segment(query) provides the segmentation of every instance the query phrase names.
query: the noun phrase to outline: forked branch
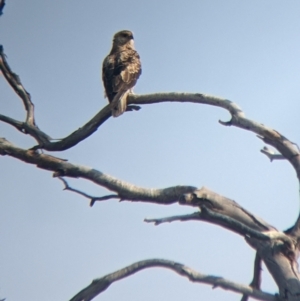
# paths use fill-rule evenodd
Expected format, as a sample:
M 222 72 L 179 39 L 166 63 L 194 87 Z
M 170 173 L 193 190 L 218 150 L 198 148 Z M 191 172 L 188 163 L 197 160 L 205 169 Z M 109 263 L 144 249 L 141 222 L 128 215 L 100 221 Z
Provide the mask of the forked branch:
M 142 105 L 165 102 L 184 102 L 200 104 L 205 104 L 222 108 L 227 110 L 231 115 L 231 120 L 228 122 L 219 121 L 224 125 L 230 125 L 254 132 L 266 143 L 271 145 L 279 151 L 281 155 L 291 163 L 295 169 L 299 180 L 300 178 L 300 159 L 299 150 L 295 148 L 292 142 L 276 131 L 261 124 L 246 118 L 242 110 L 234 103 L 226 99 L 203 94 L 181 93 L 155 93 L 157 94 L 139 95 L 129 95 L 128 99 L 129 111 L 133 109 L 138 109 L 137 105 Z M 24 123 L 24 132 L 29 134 L 37 140 L 38 144 L 33 149 L 41 148 L 50 151 L 59 151 L 68 149 L 85 139 L 97 130 L 111 115 L 110 107 L 107 105 L 101 110 L 89 121 L 83 126 L 66 137 L 58 141 L 52 142 L 50 136 L 39 130 L 34 121 L 34 115 L 33 104 L 31 101 L 30 96 L 21 83 L 19 77 L 13 73 L 6 60 L 2 46 L 0 49 L 0 68 L 8 82 L 14 90 L 21 98 L 27 111 L 27 117 Z M 2 119 L 3 121 L 15 126 L 12 122 Z
M 120 197 L 116 194 L 108 195 L 100 197 L 92 196 L 84 192 L 77 189 L 71 187 L 65 179 L 61 177 L 59 177 L 57 178 L 63 182 L 65 186 L 64 190 L 68 190 L 83 196 L 86 198 L 90 199 L 90 206 L 92 207 L 96 201 L 103 201 L 111 199 L 117 199 Z

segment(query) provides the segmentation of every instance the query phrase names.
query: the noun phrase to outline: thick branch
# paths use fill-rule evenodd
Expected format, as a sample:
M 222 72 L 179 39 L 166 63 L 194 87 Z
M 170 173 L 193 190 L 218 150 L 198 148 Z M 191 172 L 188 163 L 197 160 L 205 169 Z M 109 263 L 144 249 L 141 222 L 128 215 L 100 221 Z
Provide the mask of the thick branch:
M 132 184 L 125 182 L 103 173 L 95 169 L 84 166 L 73 164 L 61 159 L 45 154 L 40 154 L 36 151 L 32 150 L 25 150 L 17 147 L 3 138 L 0 138 L 0 155 L 7 155 L 21 160 L 27 163 L 35 165 L 40 168 L 53 171 L 55 177 L 63 176 L 87 179 L 110 190 L 117 192 L 119 197 L 124 200 L 139 201 L 161 204 L 171 204 L 177 202 L 179 198 L 182 194 L 194 191 L 197 187 L 189 186 L 177 186 L 161 189 L 148 189 L 132 185 Z
M 223 216 L 230 217 L 235 220 L 255 230 L 260 231 L 266 231 L 275 230 L 275 228 L 265 222 L 265 221 L 249 212 L 234 201 L 218 194 L 210 190 L 205 187 L 200 188 L 191 193 L 186 194 L 181 196 L 180 201 L 179 199 L 180 204 L 194 206 L 202 208 L 203 206 L 211 210 L 216 213 L 219 213 Z
M 201 219 L 208 221 L 213 222 L 243 235 L 251 235 L 249 231 L 252 229 L 259 232 L 273 230 L 275 229 L 259 218 L 253 215 L 244 209 L 235 202 L 219 195 L 205 188 L 197 189 L 192 186 L 177 186 L 161 189 L 148 189 L 135 186 L 105 174 L 97 170 L 87 167 L 70 163 L 58 158 L 45 154 L 40 154 L 36 151 L 30 150 L 26 150 L 16 147 L 5 139 L 0 137 L 0 154 L 10 156 L 21 160 L 27 163 L 34 164 L 38 167 L 46 170 L 50 170 L 54 172 L 54 176 L 59 177 L 64 176 L 81 178 L 89 180 L 110 190 L 117 192 L 120 199 L 126 200 L 148 202 L 160 204 L 171 204 L 179 201 L 182 204 L 193 206 L 197 206 L 201 208 Z M 93 198 L 85 193 L 84 197 Z
M 221 277 L 219 277 L 201 274 L 182 264 L 172 261 L 160 259 L 151 259 L 138 262 L 98 279 L 96 279 L 87 287 L 74 296 L 70 301 L 89 301 L 104 291 L 114 282 L 132 275 L 137 272 L 150 267 L 158 267 L 167 268 L 188 279 L 193 282 L 208 284 L 213 286 L 213 288 L 218 287 L 238 293 L 246 294 L 258 300 L 275 301 L 276 299 L 274 295 L 254 289 L 252 287 L 232 282 Z
M 229 222 L 233 220 L 242 224 L 256 231 L 262 232 L 270 238 L 269 240 L 257 239 L 250 235 L 246 235 L 246 239 L 249 244 L 259 251 L 259 255 L 265 261 L 268 268 L 280 288 L 281 297 L 286 291 L 291 296 L 291 300 L 295 300 L 296 296 L 300 293 L 300 287 L 292 240 L 286 235 L 277 231 L 266 223 L 245 210 L 236 203 L 204 188 L 199 190 L 191 186 L 178 186 L 162 189 L 147 189 L 135 186 L 104 174 L 99 171 L 88 167 L 72 164 L 61 159 L 45 154 L 40 154 L 36 151 L 32 150 L 25 150 L 14 146 L 4 138 L 0 138 L 0 155 L 7 155 L 21 160 L 27 163 L 34 164 L 38 167 L 44 169 L 54 171 L 54 176 L 60 176 L 77 177 L 89 180 L 110 190 L 116 191 L 121 199 L 127 200 L 148 202 L 160 204 L 169 204 L 177 202 L 192 206 L 198 206 L 208 218 L 216 218 L 215 223 L 233 229 Z M 211 209 L 213 214 L 209 214 Z
M 189 102 L 201 104 L 207 104 L 221 107 L 228 110 L 232 114 L 239 115 L 243 115 L 243 113 L 237 105 L 229 101 L 224 99 L 202 94 L 178 93 L 158 93 L 160 94 L 140 95 L 129 95 L 128 100 L 128 104 L 147 104 L 163 102 L 169 101 L 178 102 Z M 55 142 L 44 142 L 38 146 L 34 147 L 34 149 L 41 148 L 51 151 L 58 151 L 67 149 L 75 145 L 89 136 L 99 128 L 107 119 L 111 117 L 111 111 L 109 106 L 106 106 L 98 113 L 87 123 L 82 127 L 75 131 L 71 134 L 65 138 L 59 141 Z
M 128 104 L 150 104 L 164 102 L 188 102 L 200 104 L 206 104 L 223 108 L 229 111 L 232 116 L 231 121 L 226 123 L 220 122 L 225 125 L 232 125 L 247 130 L 251 131 L 261 136 L 264 142 L 273 146 L 292 164 L 296 171 L 299 180 L 300 178 L 300 158 L 299 151 L 294 146 L 292 142 L 276 131 L 261 124 L 246 118 L 242 110 L 234 103 L 228 100 L 203 94 L 179 93 L 156 93 L 158 94 L 140 95 L 130 95 L 128 98 Z M 69 136 L 57 142 L 46 143 L 43 148 L 47 150 L 61 150 L 70 148 L 90 135 L 103 123 L 111 116 L 110 108 L 107 106 L 97 114 L 94 118 L 81 128 L 74 132 Z
M 130 107 L 130 104 L 150 104 L 164 102 L 188 102 L 200 104 L 206 104 L 223 108 L 229 111 L 232 117 L 229 122 L 219 122 L 224 125 L 233 125 L 253 132 L 259 135 L 264 142 L 273 146 L 292 164 L 296 171 L 299 180 L 300 178 L 300 157 L 299 152 L 294 146 L 292 142 L 276 131 L 261 124 L 246 118 L 242 110 L 234 103 L 226 99 L 216 97 L 203 94 L 179 93 L 156 93 L 158 94 L 140 95 L 134 95 L 130 94 L 128 98 L 128 111 L 139 108 L 135 106 Z M 0 68 L 4 76 L 15 92 L 19 95 L 23 102 L 27 113 L 26 121 L 24 125 L 25 132 L 28 133 L 36 139 L 39 145 L 32 149 L 42 148 L 51 151 L 58 151 L 65 150 L 75 145 L 89 136 L 98 129 L 98 127 L 106 121 L 111 115 L 110 107 L 106 106 L 88 122 L 83 126 L 65 138 L 55 142 L 51 142 L 51 137 L 39 130 L 34 121 L 34 106 L 31 100 L 30 95 L 25 89 L 21 83 L 19 77 L 13 73 L 6 60 L 2 46 L 0 46 Z
M 280 297 L 287 300 L 292 301 L 299 301 L 300 291 L 300 275 L 298 271 L 298 267 L 295 250 L 294 246 L 289 243 L 281 239 L 273 239 L 269 242 L 246 237 L 247 242 L 256 249 L 259 255 L 263 260 L 268 269 L 279 288 Z

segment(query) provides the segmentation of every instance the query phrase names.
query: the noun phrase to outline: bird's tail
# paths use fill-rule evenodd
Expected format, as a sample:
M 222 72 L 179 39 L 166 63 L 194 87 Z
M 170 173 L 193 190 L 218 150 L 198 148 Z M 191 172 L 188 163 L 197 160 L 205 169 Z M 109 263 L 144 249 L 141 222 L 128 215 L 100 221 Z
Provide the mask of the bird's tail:
M 113 117 L 117 117 L 121 115 L 126 111 L 127 105 L 127 97 L 129 93 L 129 90 L 124 90 L 126 91 L 119 91 L 115 96 L 112 102 L 111 103 L 111 108 Z

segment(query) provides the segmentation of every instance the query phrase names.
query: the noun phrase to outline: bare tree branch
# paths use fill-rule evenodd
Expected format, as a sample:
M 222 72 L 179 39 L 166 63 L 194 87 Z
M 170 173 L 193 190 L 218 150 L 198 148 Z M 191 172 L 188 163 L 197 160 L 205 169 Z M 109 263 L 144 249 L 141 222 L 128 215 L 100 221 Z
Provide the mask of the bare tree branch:
M 250 286 L 256 289 L 260 289 L 261 283 L 261 278 L 262 264 L 262 260 L 259 254 L 256 251 L 256 254 L 254 264 L 254 269 L 252 283 L 251 281 Z
M 269 269 L 280 285 L 282 281 L 287 282 L 285 275 L 297 277 L 294 255 L 293 240 L 283 233 L 279 232 L 262 220 L 248 212 L 233 201 L 216 194 L 204 188 L 199 190 L 191 186 L 176 186 L 163 189 L 145 189 L 119 180 L 94 169 L 88 167 L 72 164 L 61 159 L 45 154 L 40 154 L 36 151 L 30 150 L 25 150 L 14 146 L 4 138 L 0 138 L 0 155 L 8 155 L 28 163 L 33 164 L 42 169 L 54 171 L 54 176 L 60 176 L 77 177 L 89 180 L 110 190 L 116 191 L 121 198 L 125 200 L 148 202 L 165 205 L 178 202 L 192 206 L 198 206 L 207 216 L 211 218 L 207 209 L 213 210 L 219 221 L 216 219 L 215 223 L 233 230 L 234 227 L 224 222 L 224 217 L 229 217 L 257 231 L 268 231 L 263 233 L 271 238 L 272 244 L 267 243 L 269 240 L 256 240 L 252 237 L 245 236 L 248 243 L 257 250 L 261 249 L 260 255 L 265 262 L 267 254 L 270 262 L 274 262 L 273 257 L 278 254 L 273 250 L 273 246 L 279 245 L 279 253 L 284 259 L 284 265 L 276 264 L 275 269 L 273 264 L 267 265 Z M 297 293 L 298 285 L 293 289 Z M 266 255 L 264 249 L 269 248 Z M 279 256 L 277 260 L 283 260 Z
M 17 158 L 27 163 L 35 165 L 40 168 L 53 171 L 55 177 L 76 177 L 89 180 L 110 190 L 117 192 L 119 198 L 124 200 L 148 202 L 160 204 L 169 204 L 177 202 L 191 206 L 200 207 L 202 220 L 208 221 L 244 235 L 248 243 L 258 251 L 259 255 L 264 261 L 280 289 L 280 295 L 285 298 L 289 295 L 287 299 L 296 300 L 300 294 L 300 285 L 297 267 L 295 247 L 299 240 L 299 219 L 289 232 L 281 233 L 265 222 L 244 209 L 233 201 L 204 188 L 200 189 L 190 186 L 176 186 L 163 189 L 145 189 L 119 180 L 94 169 L 70 163 L 58 158 L 44 154 L 38 154 L 37 149 L 56 151 L 65 150 L 75 145 L 89 136 L 112 115 L 109 104 L 100 111 L 82 127 L 65 138 L 54 143 L 50 137 L 36 126 L 34 115 L 34 107 L 29 94 L 22 85 L 19 78 L 8 66 L 2 47 L 0 47 L 0 68 L 5 78 L 22 100 L 27 113 L 25 122 L 22 123 L 7 116 L 0 115 L 0 120 L 13 126 L 20 131 L 35 138 L 38 144 L 30 150 L 18 148 L 3 138 L 0 138 L 0 154 Z M 216 106 L 227 110 L 231 115 L 231 120 L 227 122 L 220 121 L 221 125 L 234 126 L 251 131 L 256 134 L 266 143 L 271 145 L 286 159 L 293 165 L 299 180 L 300 178 L 300 161 L 299 148 L 295 147 L 294 143 L 276 131 L 261 124 L 246 118 L 242 110 L 235 104 L 228 100 L 203 94 L 179 93 L 160 93 L 147 95 L 129 95 L 128 100 L 128 111 L 140 109 L 137 105 L 141 105 L 165 102 L 188 102 Z M 264 154 L 273 159 L 280 157 L 265 150 Z M 87 194 L 69 187 L 69 189 L 86 197 L 93 198 Z M 100 198 L 101 200 L 113 198 L 114 194 Z M 251 295 L 245 290 L 244 294 Z
M 299 150 L 295 148 L 292 142 L 276 131 L 261 124 L 246 118 L 244 112 L 234 103 L 226 99 L 216 97 L 203 94 L 179 93 L 156 93 L 158 94 L 140 95 L 136 95 L 130 94 L 128 98 L 129 111 L 139 109 L 136 104 L 143 105 L 164 102 L 188 102 L 200 104 L 205 104 L 220 107 L 227 110 L 232 116 L 229 122 L 219 121 L 224 125 L 232 125 L 247 130 L 251 131 L 259 135 L 264 142 L 273 146 L 292 164 L 296 171 L 299 180 L 300 178 L 300 159 Z M 51 142 L 51 137 L 41 131 L 35 126 L 34 117 L 34 107 L 29 94 L 22 85 L 18 76 L 12 72 L 6 60 L 2 46 L 0 49 L 0 68 L 8 82 L 23 101 L 27 114 L 26 122 L 24 123 L 25 129 L 25 133 L 29 133 L 37 140 L 39 144 L 32 149 L 42 148 L 51 151 L 59 151 L 67 149 L 75 145 L 89 136 L 98 129 L 98 127 L 106 121 L 111 115 L 110 107 L 107 105 L 88 122 L 85 125 L 59 141 Z
M 65 176 L 69 177 L 82 178 L 93 182 L 110 190 L 117 192 L 119 197 L 123 200 L 148 202 L 167 205 L 177 202 L 179 198 L 182 194 L 194 191 L 197 187 L 189 186 L 177 186 L 161 189 L 148 189 L 136 186 L 105 174 L 95 169 L 88 167 L 70 163 L 58 158 L 32 150 L 26 150 L 15 146 L 4 138 L 0 138 L 0 155 L 7 155 L 21 160 L 27 163 L 36 165 L 37 167 L 46 170 L 54 171 L 54 177 L 60 177 Z
M 22 132 L 30 134 L 33 137 L 40 143 L 44 144 L 43 143 L 51 139 L 48 135 L 43 132 L 39 130 L 35 123 L 34 112 L 34 105 L 31 100 L 30 94 L 26 91 L 22 84 L 18 75 L 13 73 L 7 62 L 6 57 L 3 51 L 3 47 L 0 45 L 0 68 L 5 78 L 10 85 L 16 93 L 22 100 L 26 111 L 27 112 L 26 116 L 26 120 L 23 124 L 23 128 Z M 12 122 L 8 122 L 8 117 L 6 117 L 6 120 L 2 120 L 15 126 Z
M 40 168 L 53 171 L 55 177 L 61 177 L 63 176 L 81 178 L 91 181 L 110 190 L 117 192 L 119 198 L 125 200 L 156 203 L 165 205 L 177 202 L 181 204 L 200 207 L 202 219 L 224 227 L 242 235 L 248 235 L 258 237 L 257 235 L 261 235 L 260 239 L 264 239 L 262 234 L 251 233 L 251 229 L 258 232 L 275 230 L 274 232 L 278 233 L 275 228 L 267 224 L 266 222 L 250 213 L 232 200 L 219 195 L 211 191 L 204 187 L 199 190 L 192 186 L 177 186 L 161 189 L 147 189 L 130 184 L 103 173 L 95 169 L 70 163 L 62 159 L 58 158 L 32 150 L 25 150 L 15 146 L 4 138 L 0 138 L 0 154 L 10 156 L 21 160 L 27 163 L 34 164 Z M 85 197 L 92 198 L 91 196 L 81 193 Z M 110 199 L 115 196 L 109 196 Z
M 254 230 L 263 231 L 269 231 L 276 230 L 274 227 L 265 222 L 265 221 L 249 212 L 234 201 L 218 194 L 212 191 L 205 187 L 200 188 L 190 193 L 182 195 L 178 203 L 185 205 L 189 205 L 202 208 L 203 205 L 208 209 L 210 209 L 216 213 L 219 213 L 224 216 L 233 218 L 234 220 L 238 221 Z
M 197 189 L 192 186 L 177 186 L 161 189 L 147 189 L 130 184 L 105 174 L 97 170 L 87 167 L 70 163 L 58 158 L 45 154 L 40 154 L 36 151 L 30 150 L 26 150 L 16 147 L 5 139 L 0 137 L 0 154 L 17 158 L 27 163 L 33 164 L 42 169 L 54 171 L 54 177 L 60 177 L 64 176 L 81 178 L 89 180 L 108 189 L 116 192 L 121 199 L 126 200 L 156 203 L 159 204 L 169 204 L 177 202 L 181 204 L 200 207 L 201 209 L 201 219 L 214 223 L 243 235 L 248 235 L 263 239 L 265 235 L 261 234 L 262 231 L 273 231 L 277 233 L 275 228 L 267 224 L 266 222 L 250 213 L 232 200 L 219 195 L 205 188 Z M 91 199 L 92 197 L 81 192 L 80 194 Z M 69 186 L 64 182 L 67 188 Z M 78 193 L 78 190 L 72 189 Z M 115 196 L 109 196 L 110 199 Z
M 116 192 L 121 199 L 126 200 L 155 203 L 160 204 L 171 204 L 179 201 L 180 204 L 201 207 L 201 219 L 214 223 L 243 235 L 248 235 L 256 237 L 260 234 L 260 239 L 264 239 L 264 235 L 258 232 L 274 230 L 276 229 L 266 223 L 266 222 L 250 213 L 232 200 L 219 195 L 205 188 L 198 189 L 192 186 L 177 186 L 161 189 L 147 189 L 130 184 L 105 174 L 97 170 L 87 167 L 70 163 L 58 158 L 45 154 L 40 154 L 36 151 L 22 149 L 15 146 L 3 138 L 0 138 L 0 154 L 10 156 L 21 160 L 27 163 L 33 164 L 42 169 L 54 171 L 54 177 L 60 177 L 64 176 L 81 178 L 89 180 L 108 189 Z M 89 198 L 94 198 L 81 192 L 80 194 Z M 72 191 L 80 192 L 77 190 L 73 189 Z M 110 199 L 115 196 L 109 196 Z
M 122 269 L 95 280 L 87 287 L 74 296 L 70 301 L 89 301 L 104 291 L 114 282 L 129 276 L 144 269 L 152 267 L 158 267 L 167 268 L 188 279 L 193 282 L 211 285 L 215 288 L 218 287 L 238 293 L 246 294 L 257 300 L 276 301 L 276 297 L 271 294 L 257 290 L 249 286 L 236 283 L 220 277 L 202 274 L 182 264 L 172 261 L 160 259 L 150 259 L 137 262 Z
M 278 132 L 261 124 L 246 118 L 244 112 L 234 103 L 226 99 L 216 97 L 203 94 L 179 93 L 158 93 L 147 95 L 136 95 L 130 94 L 128 98 L 129 111 L 139 109 L 136 104 L 143 105 L 164 102 L 188 102 L 200 104 L 206 104 L 223 108 L 227 110 L 231 115 L 231 120 L 227 122 L 220 121 L 220 123 L 227 126 L 232 125 L 256 133 L 264 142 L 273 146 L 281 153 L 283 157 L 290 161 L 297 173 L 298 179 L 300 179 L 300 157 L 299 150 L 295 148 L 292 142 Z M 32 148 L 35 149 L 42 148 L 51 151 L 58 151 L 65 150 L 75 145 L 89 136 L 98 129 L 98 127 L 106 121 L 111 115 L 111 111 L 108 105 L 100 111 L 88 122 L 82 127 L 68 136 L 56 142 L 51 142 L 51 137 L 39 130 L 34 121 L 34 106 L 31 101 L 30 96 L 21 83 L 19 78 L 10 68 L 3 52 L 3 47 L 0 47 L 0 68 L 8 82 L 23 101 L 27 114 L 26 121 L 24 124 L 25 133 L 28 133 L 38 141 L 38 145 Z
M 6 57 L 3 51 L 3 47 L 1 47 L 0 50 L 0 68 L 3 74 L 7 81 L 19 97 L 22 99 L 25 109 L 27 112 L 26 122 L 30 125 L 35 125 L 34 114 L 34 106 L 31 100 L 30 94 L 26 91 L 22 84 L 18 75 L 12 72 L 12 71 L 7 62 Z
M 260 290 L 261 282 L 262 261 L 262 260 L 260 256 L 259 255 L 257 251 L 256 254 L 254 264 L 254 271 L 253 278 L 250 284 L 250 287 Z M 243 294 L 241 301 L 247 301 L 249 296 L 247 294 Z
M 134 95 L 130 96 L 130 103 L 143 104 L 166 102 L 189 102 L 206 104 L 223 108 L 229 111 L 232 116 L 231 120 L 228 122 L 219 121 L 222 125 L 235 126 L 255 133 L 263 137 L 264 142 L 273 146 L 292 164 L 296 171 L 298 178 L 300 178 L 300 157 L 298 149 L 296 149 L 292 142 L 278 132 L 259 123 L 246 118 L 242 110 L 234 103 L 228 100 L 203 94 L 177 93 L 157 93 L 159 94 L 145 95 Z
M 61 177 L 59 177 L 57 178 L 63 182 L 65 186 L 64 190 L 68 190 L 74 192 L 83 196 L 89 199 L 90 199 L 90 206 L 92 207 L 96 201 L 102 201 L 106 200 L 119 198 L 120 197 L 116 194 L 103 196 L 104 197 L 98 197 L 92 196 L 81 191 L 77 189 L 75 189 L 69 186 L 68 182 L 63 178 Z
M 300 247 L 300 219 L 300 214 L 299 214 L 297 219 L 294 225 L 290 228 L 284 231 L 284 233 L 285 233 L 290 236 L 294 237 L 294 239 L 298 241 L 298 245 L 299 245 L 298 247 Z
M 201 104 L 207 104 L 221 107 L 228 110 L 232 114 L 239 114 L 243 115 L 243 113 L 237 105 L 227 100 L 207 95 L 202 94 L 180 93 L 157 93 L 159 94 L 142 95 L 138 95 L 130 94 L 128 98 L 128 104 L 149 104 L 154 103 L 171 101 L 176 102 L 189 102 Z M 43 141 L 43 143 L 38 146 L 34 147 L 34 149 L 41 148 L 51 151 L 58 151 L 67 149 L 75 145 L 89 136 L 99 128 L 111 115 L 111 112 L 109 104 L 98 113 L 87 123 L 82 127 L 77 130 L 65 138 L 59 141 L 46 143 L 48 142 Z M 133 106 L 129 106 L 130 108 Z
M 24 133 L 24 126 L 23 122 L 19 121 L 4 115 L 0 114 L 0 120 L 15 127 L 18 130 Z
M 199 220 L 201 215 L 200 212 L 195 212 L 195 213 L 183 215 L 179 215 L 167 217 L 161 218 L 146 218 L 145 217 L 144 222 L 149 223 L 154 223 L 155 226 L 159 225 L 163 223 L 170 223 L 176 221 L 186 221 Z
M 249 227 L 242 223 L 230 217 L 215 212 L 207 208 L 203 205 L 200 212 L 196 212 L 192 214 L 175 216 L 163 218 L 155 219 L 144 219 L 145 222 L 152 223 L 156 225 L 163 223 L 177 221 L 189 221 L 194 220 L 203 221 L 215 224 L 221 226 L 234 232 L 244 237 L 247 236 L 263 240 L 270 240 L 271 238 L 267 235 Z

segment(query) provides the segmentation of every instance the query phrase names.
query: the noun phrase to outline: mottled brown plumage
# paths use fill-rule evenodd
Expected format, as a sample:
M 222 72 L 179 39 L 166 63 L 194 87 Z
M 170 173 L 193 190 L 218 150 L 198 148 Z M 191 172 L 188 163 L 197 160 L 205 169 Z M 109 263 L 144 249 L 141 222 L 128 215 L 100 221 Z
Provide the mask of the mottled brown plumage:
M 108 56 L 103 60 L 102 74 L 102 78 L 104 85 L 106 95 L 111 104 L 112 114 L 114 117 L 118 117 L 126 110 L 128 93 L 132 92 L 132 89 L 136 83 L 141 73 L 141 64 L 139 54 L 135 51 L 134 46 L 133 35 L 131 31 L 125 30 L 118 32 L 114 35 L 112 48 Z

